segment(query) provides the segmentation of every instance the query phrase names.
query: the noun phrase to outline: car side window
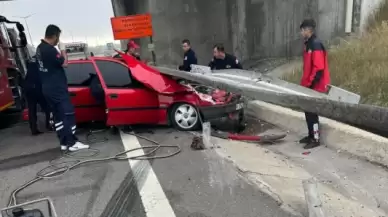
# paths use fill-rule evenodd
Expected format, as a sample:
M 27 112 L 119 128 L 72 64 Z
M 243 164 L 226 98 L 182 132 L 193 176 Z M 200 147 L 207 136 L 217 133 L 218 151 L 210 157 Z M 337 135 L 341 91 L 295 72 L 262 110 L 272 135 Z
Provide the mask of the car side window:
M 126 88 L 131 87 L 132 83 L 132 81 L 129 70 L 127 67 L 119 63 L 111 61 L 101 60 L 96 60 L 97 67 L 98 67 L 104 80 L 107 87 L 110 88 Z
M 94 65 L 90 62 L 86 62 L 84 63 L 70 63 L 65 69 L 66 74 L 68 83 L 68 86 L 72 86 L 81 87 L 89 86 L 91 78 L 91 74 L 96 74 L 96 71 Z

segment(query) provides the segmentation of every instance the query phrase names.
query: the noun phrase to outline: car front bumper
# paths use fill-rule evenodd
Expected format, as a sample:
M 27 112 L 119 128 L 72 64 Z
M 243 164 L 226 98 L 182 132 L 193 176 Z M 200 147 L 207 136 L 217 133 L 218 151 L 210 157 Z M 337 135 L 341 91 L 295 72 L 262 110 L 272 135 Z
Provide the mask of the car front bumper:
M 222 105 L 219 105 L 199 107 L 199 109 L 202 115 L 205 120 L 209 120 L 221 118 L 228 116 L 231 114 L 234 114 L 238 112 L 243 112 L 245 107 L 244 101 L 240 100 L 235 102 Z

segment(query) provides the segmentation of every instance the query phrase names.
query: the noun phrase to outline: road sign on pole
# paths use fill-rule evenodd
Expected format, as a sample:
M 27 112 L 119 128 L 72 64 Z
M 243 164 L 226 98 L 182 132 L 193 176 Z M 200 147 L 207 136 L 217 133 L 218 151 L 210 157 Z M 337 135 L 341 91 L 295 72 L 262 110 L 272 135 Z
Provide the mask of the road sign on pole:
M 141 14 L 139 15 L 135 15 L 115 17 L 112 17 L 111 20 L 112 29 L 115 41 L 116 40 L 120 40 L 140 38 L 147 37 L 151 37 L 153 34 L 151 15 L 149 14 Z

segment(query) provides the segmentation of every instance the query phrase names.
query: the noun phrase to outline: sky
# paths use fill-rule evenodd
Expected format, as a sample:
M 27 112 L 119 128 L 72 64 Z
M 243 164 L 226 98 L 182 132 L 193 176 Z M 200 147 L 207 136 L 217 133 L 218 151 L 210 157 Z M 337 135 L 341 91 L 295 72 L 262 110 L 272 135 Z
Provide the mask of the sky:
M 54 24 L 59 26 L 62 30 L 61 41 L 66 42 L 79 41 L 86 42 L 90 45 L 103 45 L 109 42 L 113 42 L 113 36 L 111 28 L 110 19 L 113 15 L 111 0 L 16 0 L 14 1 L 10 1 L 0 2 L 0 14 L 7 17 L 10 20 L 16 20 L 21 22 L 26 27 L 24 19 L 18 17 L 23 17 L 33 14 L 32 16 L 26 19 L 35 46 L 39 43 L 40 39 L 44 37 L 45 29 L 49 24 Z M 28 36 L 29 38 L 27 30 L 26 31 L 27 38 Z

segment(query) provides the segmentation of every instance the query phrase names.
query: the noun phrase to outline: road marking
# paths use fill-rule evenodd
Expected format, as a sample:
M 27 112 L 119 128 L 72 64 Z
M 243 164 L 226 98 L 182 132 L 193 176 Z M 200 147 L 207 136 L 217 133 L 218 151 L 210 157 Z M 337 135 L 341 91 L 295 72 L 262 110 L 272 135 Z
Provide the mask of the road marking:
M 152 168 L 149 162 L 144 160 L 128 160 L 132 170 L 142 202 L 148 217 L 176 217 L 176 216 L 159 182 L 157 177 Z M 137 148 L 140 148 L 141 146 L 136 136 L 120 132 L 121 139 L 125 150 L 126 151 Z M 127 157 L 144 154 L 144 151 L 141 149 L 134 152 L 127 153 Z

